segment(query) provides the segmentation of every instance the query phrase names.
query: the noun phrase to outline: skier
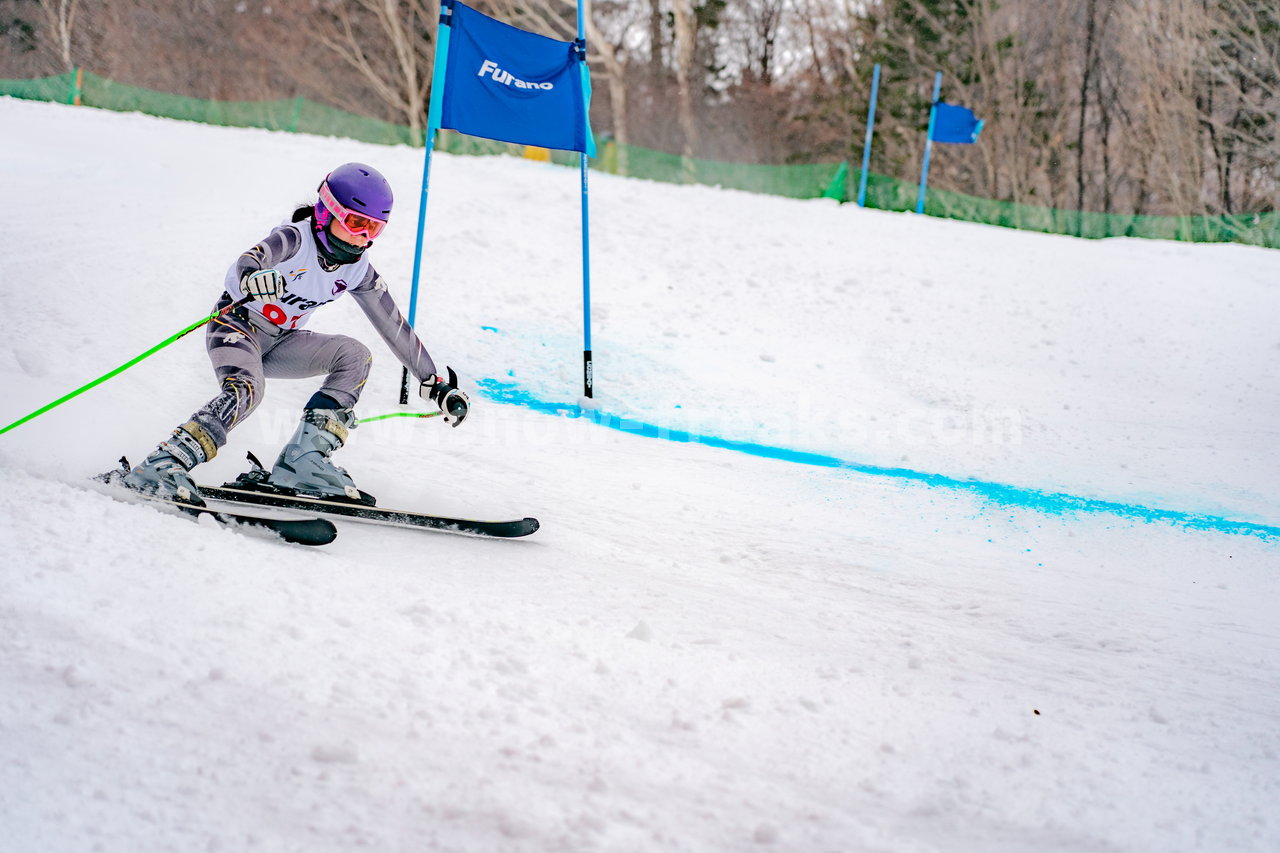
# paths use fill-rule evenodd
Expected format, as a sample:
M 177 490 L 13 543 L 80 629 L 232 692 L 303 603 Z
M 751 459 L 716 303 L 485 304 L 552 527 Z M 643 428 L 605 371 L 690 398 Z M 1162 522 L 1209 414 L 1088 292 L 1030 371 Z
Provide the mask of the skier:
M 357 421 L 353 411 L 370 371 L 371 353 L 365 345 L 347 336 L 315 333 L 302 328 L 314 310 L 350 292 L 390 349 L 420 383 L 419 395 L 437 405 L 447 421 L 456 427 L 467 418 L 469 403 L 450 367 L 447 380 L 437 375 L 433 360 L 401 314 L 365 253 L 387 225 L 393 202 L 392 188 L 378 171 L 361 163 L 347 163 L 333 170 L 320 183 L 315 204 L 302 206 L 254 247 L 240 255 L 227 272 L 218 311 L 247 296 L 253 300 L 213 321 L 206 330 L 206 345 L 221 391 L 164 441 L 142 463 L 118 478 L 124 486 L 146 493 L 203 505 L 190 470 L 214 457 L 232 429 L 243 422 L 262 401 L 266 377 L 298 378 L 325 375 L 324 382 L 305 405 L 300 423 L 266 477 L 267 485 L 317 497 L 373 502 L 330 457 L 344 442 Z

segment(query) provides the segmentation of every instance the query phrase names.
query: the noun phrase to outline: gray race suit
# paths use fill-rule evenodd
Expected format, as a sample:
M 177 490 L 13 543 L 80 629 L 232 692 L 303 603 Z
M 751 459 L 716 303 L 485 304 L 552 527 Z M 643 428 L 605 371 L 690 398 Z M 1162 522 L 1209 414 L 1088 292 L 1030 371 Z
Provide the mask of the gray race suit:
M 419 382 L 436 373 L 436 365 L 395 304 L 383 281 L 364 255 L 354 264 L 329 266 L 320 255 L 309 221 L 282 223 L 255 247 L 240 255 L 226 273 L 225 291 L 215 307 L 219 311 L 241 298 L 240 281 L 247 272 L 275 268 L 286 278 L 285 293 L 271 302 L 254 301 L 209 323 L 206 332 L 206 345 L 221 392 L 192 416 L 220 448 L 227 442 L 227 433 L 241 422 L 262 402 L 265 378 L 301 378 L 325 375 L 320 391 L 348 409 L 356 404 L 369 373 L 372 355 L 364 344 L 348 336 L 317 333 L 301 328 L 315 309 L 350 292 L 388 347 Z

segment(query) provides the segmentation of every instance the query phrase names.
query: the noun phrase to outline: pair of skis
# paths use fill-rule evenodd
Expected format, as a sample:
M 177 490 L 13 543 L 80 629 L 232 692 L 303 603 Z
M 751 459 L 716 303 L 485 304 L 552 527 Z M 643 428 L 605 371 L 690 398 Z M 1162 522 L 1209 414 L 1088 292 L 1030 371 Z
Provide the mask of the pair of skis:
M 236 483 L 228 483 L 221 487 L 198 486 L 199 491 L 214 512 L 220 512 L 216 504 L 227 504 L 238 509 L 221 512 L 239 522 L 271 528 L 287 541 L 317 545 L 328 544 L 337 534 L 331 519 L 340 519 L 399 528 L 441 531 L 484 537 L 513 538 L 528 536 L 539 529 L 539 520 L 529 517 L 513 520 L 492 521 L 442 516 L 413 511 L 390 509 L 353 502 L 247 489 Z M 242 512 L 239 507 L 266 508 L 291 511 L 320 517 L 286 520 Z
M 224 525 L 267 531 L 288 542 L 312 546 L 327 545 L 337 537 L 337 530 L 332 518 L 399 528 L 448 532 L 484 537 L 515 538 L 530 535 L 539 529 L 538 519 L 528 517 L 514 520 L 490 521 L 442 516 L 412 511 L 388 509 L 357 501 L 312 497 L 261 484 L 251 473 L 221 487 L 197 486 L 207 505 L 201 506 L 177 500 L 131 492 L 129 496 L 168 507 L 178 512 L 196 517 L 208 515 Z
M 207 516 L 230 528 L 264 531 L 274 535 L 287 542 L 305 545 L 318 546 L 328 544 L 336 538 L 337 530 L 331 521 L 318 517 L 259 515 L 247 512 L 204 505 L 198 505 L 185 501 L 135 492 L 120 486 L 112 486 L 112 496 L 123 500 L 148 504 L 161 509 L 196 518 Z

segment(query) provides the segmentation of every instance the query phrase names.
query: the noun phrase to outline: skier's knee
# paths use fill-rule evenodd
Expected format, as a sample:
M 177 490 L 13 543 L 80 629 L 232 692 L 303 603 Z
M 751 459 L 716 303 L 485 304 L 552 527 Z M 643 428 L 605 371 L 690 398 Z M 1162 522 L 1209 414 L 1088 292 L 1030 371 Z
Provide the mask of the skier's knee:
M 243 418 L 249 415 L 261 402 L 265 393 L 265 381 L 260 377 L 247 374 L 229 377 L 224 381 L 223 386 L 228 396 L 234 399 L 237 417 Z
M 254 411 L 261 402 L 265 391 L 265 383 L 263 377 L 249 372 L 238 371 L 221 377 L 222 394 L 211 403 L 212 414 L 228 428 L 241 421 Z
M 333 366 L 335 372 L 345 371 L 368 373 L 372 358 L 371 352 L 365 344 L 353 338 L 342 336 L 340 342 Z

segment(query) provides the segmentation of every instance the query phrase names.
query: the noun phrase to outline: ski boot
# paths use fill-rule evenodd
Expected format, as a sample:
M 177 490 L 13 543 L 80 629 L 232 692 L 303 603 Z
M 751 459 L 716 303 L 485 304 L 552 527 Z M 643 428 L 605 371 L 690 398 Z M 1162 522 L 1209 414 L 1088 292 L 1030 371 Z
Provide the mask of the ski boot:
M 170 438 L 163 442 L 138 466 L 127 472 L 121 472 L 114 481 L 127 488 L 146 494 L 200 506 L 205 504 L 188 472 L 194 467 L 213 458 L 218 450 L 213 438 L 194 420 L 176 429 Z
M 332 408 L 311 408 L 305 410 L 299 426 L 290 440 L 282 450 L 267 479 L 267 484 L 298 494 L 326 499 L 342 499 L 362 503 L 373 503 L 372 497 L 358 489 L 347 472 L 330 461 L 331 454 L 344 445 L 349 430 L 355 427 L 356 419 L 352 409 Z

